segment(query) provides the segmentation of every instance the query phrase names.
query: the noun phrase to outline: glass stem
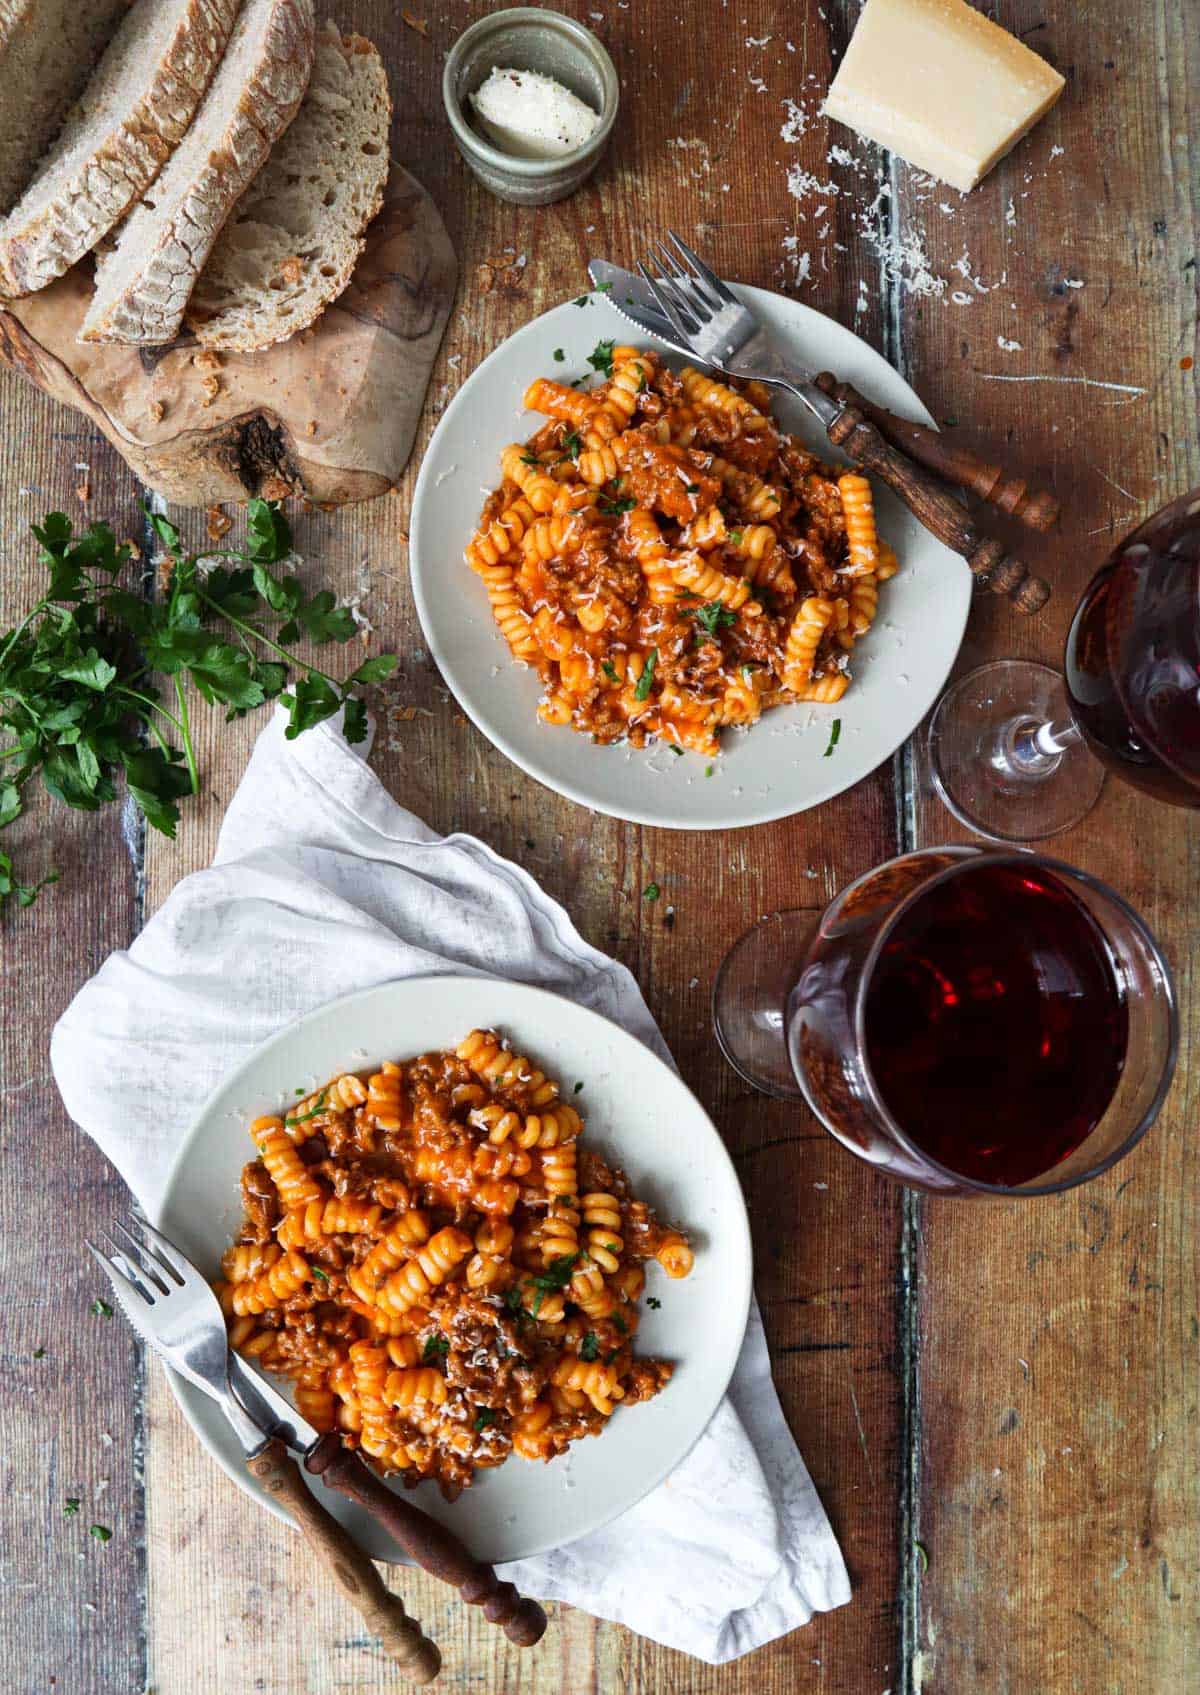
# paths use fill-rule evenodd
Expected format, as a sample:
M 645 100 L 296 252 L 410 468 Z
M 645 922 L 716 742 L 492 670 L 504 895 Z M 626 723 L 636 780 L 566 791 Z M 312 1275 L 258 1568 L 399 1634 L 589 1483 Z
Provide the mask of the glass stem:
M 1040 722 L 1016 719 L 1006 728 L 1004 752 L 1012 766 L 1024 775 L 1037 775 L 1048 771 L 1056 765 L 1062 753 L 1082 739 L 1082 733 L 1071 718 Z

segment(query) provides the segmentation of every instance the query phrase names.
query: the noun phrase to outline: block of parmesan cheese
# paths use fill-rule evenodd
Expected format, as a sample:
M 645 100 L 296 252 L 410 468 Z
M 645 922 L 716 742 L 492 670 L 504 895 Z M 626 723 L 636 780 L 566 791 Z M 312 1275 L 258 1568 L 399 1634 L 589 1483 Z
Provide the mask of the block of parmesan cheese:
M 1034 52 L 962 0 L 868 0 L 825 101 L 825 113 L 960 190 L 969 190 L 1022 138 L 1056 101 L 1065 83 L 1062 76 Z

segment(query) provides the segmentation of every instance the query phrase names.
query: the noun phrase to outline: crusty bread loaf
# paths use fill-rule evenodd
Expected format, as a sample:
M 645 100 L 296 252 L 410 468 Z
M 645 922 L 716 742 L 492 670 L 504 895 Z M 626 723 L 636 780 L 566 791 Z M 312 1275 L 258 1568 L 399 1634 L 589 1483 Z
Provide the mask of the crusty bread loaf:
M 100 257 L 94 299 L 80 332 L 80 340 L 160 345 L 171 341 L 179 329 L 190 292 L 228 215 L 299 108 L 311 71 L 314 48 L 313 0 L 245 0 L 222 62 L 185 137 L 141 201 L 119 228 L 115 250 Z
M 27 190 L 0 225 L 0 293 L 15 296 L 34 292 L 62 274 L 111 230 L 156 175 L 185 132 L 218 65 L 241 0 L 136 0 Z
M 205 347 L 247 352 L 281 341 L 312 323 L 349 283 L 369 224 L 381 206 L 388 170 L 388 142 L 391 106 L 385 67 L 373 44 L 356 35 L 343 38 L 331 22 L 318 33 L 312 78 L 298 114 L 225 224 L 189 302 L 185 321 Z
M 79 97 L 100 55 L 131 0 L 0 0 L 0 214 L 7 212 L 25 189 L 44 151 L 53 140 L 70 106 Z

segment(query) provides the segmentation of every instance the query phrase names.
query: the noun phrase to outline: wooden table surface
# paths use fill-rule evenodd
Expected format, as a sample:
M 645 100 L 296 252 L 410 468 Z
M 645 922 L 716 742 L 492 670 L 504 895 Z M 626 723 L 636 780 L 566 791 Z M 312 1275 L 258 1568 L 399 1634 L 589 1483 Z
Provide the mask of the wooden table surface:
M 722 950 L 762 911 L 802 904 L 816 912 L 844 882 L 900 849 L 961 835 L 931 792 L 917 744 L 838 800 L 800 818 L 739 833 L 683 836 L 594 817 L 527 780 L 460 715 L 425 653 L 405 576 L 411 470 L 397 496 L 296 521 L 312 572 L 361 603 L 404 671 L 379 734 L 374 765 L 394 794 L 436 828 L 469 830 L 527 867 L 567 908 L 588 940 L 626 962 L 736 1158 L 753 1224 L 757 1283 L 785 1410 L 840 1537 L 855 1589 L 852 1603 L 738 1663 L 716 1670 L 562 1607 L 538 1652 L 525 1656 L 427 1582 L 405 1579 L 408 1602 L 444 1647 L 446 1690 L 672 1695 L 918 1695 L 1169 1695 L 1197 1687 L 1197 1099 L 1188 1046 L 1200 1023 L 1191 947 L 1200 821 L 1109 783 L 1095 812 L 1055 848 L 1126 894 L 1161 937 L 1177 973 L 1186 1046 L 1163 1118 L 1127 1162 L 1089 1186 L 1050 1200 L 977 1206 L 905 1194 L 846 1156 L 803 1111 L 750 1095 L 715 1052 L 707 995 Z M 1012 653 L 1057 662 L 1073 601 L 1116 536 L 1200 478 L 1196 412 L 1197 151 L 1188 99 L 1200 82 L 1200 16 L 1194 0 L 1002 0 L 991 10 L 1067 74 L 1066 94 L 1047 120 L 966 199 L 823 121 L 817 109 L 858 10 L 855 0 L 697 0 L 688 10 L 664 0 L 565 0 L 608 44 L 623 82 L 623 113 L 610 155 L 574 199 L 534 212 L 498 203 L 479 188 L 453 151 L 439 96 L 444 51 L 482 6 L 447 0 L 418 34 L 386 0 L 339 0 L 337 21 L 370 35 L 387 54 L 397 103 L 394 149 L 438 201 L 461 257 L 462 277 L 412 466 L 456 386 L 510 331 L 581 288 L 588 255 L 628 259 L 667 222 L 694 240 L 726 275 L 791 293 L 861 333 L 905 374 L 947 428 L 1058 491 L 1066 515 L 1057 535 L 1013 538 L 1056 588 L 1049 614 L 1030 623 L 989 597 L 975 602 L 960 665 Z M 205 863 L 258 726 L 202 713 L 204 794 L 171 844 L 111 808 L 96 818 L 46 806 L 19 825 L 16 844 L 59 865 L 64 879 L 33 911 L 4 917 L 3 1102 L 3 1688 L 11 1694 L 320 1695 L 392 1688 L 387 1665 L 290 1533 L 255 1508 L 207 1459 L 128 1330 L 88 1315 L 99 1285 L 80 1240 L 124 1201 L 123 1183 L 65 1117 L 48 1071 L 47 1036 L 66 1000 L 112 949 L 127 946 L 180 877 Z M 138 536 L 140 488 L 92 428 L 8 376 L 0 384 L 0 593 L 7 625 L 32 601 L 41 579 L 26 525 L 54 506 Z M 639 894 L 654 879 L 676 910 L 673 928 Z M 92 1520 L 114 1529 L 106 1546 L 87 1536 Z

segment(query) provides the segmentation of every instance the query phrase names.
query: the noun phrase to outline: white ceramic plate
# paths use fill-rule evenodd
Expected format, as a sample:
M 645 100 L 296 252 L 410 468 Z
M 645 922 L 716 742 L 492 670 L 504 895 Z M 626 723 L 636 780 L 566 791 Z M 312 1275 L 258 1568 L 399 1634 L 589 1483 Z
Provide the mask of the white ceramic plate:
M 662 1299 L 659 1311 L 644 1305 L 636 1351 L 677 1361 L 675 1375 L 657 1398 L 614 1414 L 608 1430 L 547 1465 L 514 1457 L 497 1469 L 482 1471 L 456 1503 L 446 1503 L 433 1481 L 417 1486 L 414 1502 L 454 1529 L 478 1557 L 494 1562 L 529 1556 L 580 1537 L 634 1505 L 677 1465 L 706 1427 L 727 1387 L 744 1335 L 751 1285 L 751 1247 L 745 1204 L 729 1155 L 709 1118 L 681 1080 L 640 1042 L 597 1014 L 539 989 L 492 979 L 439 977 L 386 984 L 323 1006 L 268 1041 L 214 1093 L 187 1137 L 169 1179 L 158 1225 L 209 1275 L 218 1275 L 219 1258 L 240 1220 L 239 1176 L 250 1150 L 248 1123 L 339 1071 L 455 1045 L 474 1027 L 496 1026 L 558 1081 L 585 1116 L 585 1133 L 594 1148 L 626 1169 L 636 1194 L 688 1228 L 697 1255 L 691 1276 L 674 1282 L 650 1265 L 647 1291 Z M 201 1441 L 239 1486 L 284 1517 L 248 1475 L 239 1445 L 216 1405 L 193 1386 L 172 1374 L 172 1389 Z M 371 1517 L 318 1484 L 314 1491 L 376 1559 L 396 1560 L 399 1551 Z
M 711 778 L 700 756 L 676 757 L 667 747 L 598 746 L 571 728 L 545 725 L 535 715 L 542 687 L 534 671 L 515 664 L 492 618 L 482 585 L 461 558 L 486 495 L 498 482 L 500 453 L 509 442 L 526 440 L 543 420 L 521 410 L 521 396 L 531 379 L 543 373 L 568 381 L 589 369 L 586 357 L 603 337 L 638 342 L 637 332 L 595 293 L 582 308 L 571 302 L 552 309 L 517 332 L 482 363 L 456 394 L 433 435 L 417 480 L 411 526 L 410 569 L 418 613 L 433 656 L 463 708 L 488 738 L 533 778 L 591 809 L 643 824 L 690 829 L 724 829 L 756 824 L 803 811 L 848 789 L 887 759 L 915 728 L 942 688 L 961 643 L 973 584 L 967 564 L 938 541 L 881 485 L 875 489 L 881 531 L 897 550 L 902 570 L 881 589 L 879 621 L 852 655 L 853 687 L 835 707 L 798 706 L 773 710 L 747 731 L 725 731 Z M 757 288 L 736 290 L 795 356 L 799 368 L 834 370 L 874 401 L 928 423 L 934 421 L 909 387 L 879 354 L 848 330 L 806 306 Z M 800 403 L 780 395 L 774 411 L 784 426 L 826 457 L 836 457 L 819 424 Z M 842 724 L 837 750 L 825 758 L 833 718 Z

